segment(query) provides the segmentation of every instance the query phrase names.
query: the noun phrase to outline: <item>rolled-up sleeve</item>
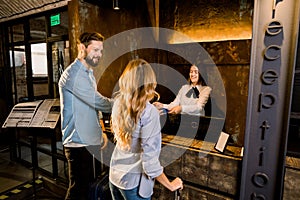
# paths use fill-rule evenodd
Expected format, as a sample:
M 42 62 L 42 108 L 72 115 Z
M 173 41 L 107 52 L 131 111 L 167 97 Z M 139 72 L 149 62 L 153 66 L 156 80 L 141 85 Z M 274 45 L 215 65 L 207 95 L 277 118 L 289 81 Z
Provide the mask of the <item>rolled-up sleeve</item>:
M 141 155 L 142 165 L 144 171 L 150 178 L 154 178 L 158 176 L 163 172 L 163 168 L 160 163 L 159 159 L 161 148 L 161 130 L 159 117 L 160 117 L 158 112 L 156 108 L 153 106 L 154 107 L 150 109 L 149 113 L 146 114 L 141 121 L 142 126 L 141 129 L 141 143 L 142 151 Z

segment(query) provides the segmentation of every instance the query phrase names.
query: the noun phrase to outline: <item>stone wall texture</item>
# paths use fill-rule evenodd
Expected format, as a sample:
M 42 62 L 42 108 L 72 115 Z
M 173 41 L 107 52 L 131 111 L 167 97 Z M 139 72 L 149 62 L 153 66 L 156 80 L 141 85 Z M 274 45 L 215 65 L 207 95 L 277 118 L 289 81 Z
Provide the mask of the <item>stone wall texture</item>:
M 204 199 L 235 199 L 238 195 L 239 181 L 242 158 L 239 156 L 241 149 L 237 147 L 226 147 L 233 153 L 230 155 L 226 153 L 219 153 L 214 150 L 214 144 L 207 142 L 207 145 L 201 141 L 197 141 L 193 140 L 189 146 L 185 146 L 184 139 L 175 136 L 176 142 L 169 136 L 163 138 L 164 143 L 160 159 L 163 166 L 165 166 L 165 172 L 168 177 L 181 177 L 184 182 L 184 188 L 181 195 L 183 199 L 189 199 L 193 200 Z M 156 182 L 154 199 L 167 199 L 172 198 L 175 194 L 169 191 L 157 182 Z

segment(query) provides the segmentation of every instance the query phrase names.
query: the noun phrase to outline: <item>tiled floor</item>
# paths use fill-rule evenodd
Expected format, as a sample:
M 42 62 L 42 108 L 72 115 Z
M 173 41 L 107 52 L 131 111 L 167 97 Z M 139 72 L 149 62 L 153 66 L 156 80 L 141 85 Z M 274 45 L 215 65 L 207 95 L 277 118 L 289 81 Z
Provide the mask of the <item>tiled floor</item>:
M 0 191 L 1 193 L 12 188 L 32 179 L 32 171 L 29 169 L 15 162 L 10 161 L 9 147 L 2 146 L 2 148 L 0 154 Z
M 35 171 L 36 180 L 34 185 L 32 181 L 33 179 L 33 173 L 32 169 L 26 167 L 18 162 L 10 161 L 10 152 L 8 146 L 2 145 L 0 147 L 0 199 L 8 199 L 6 200 L 16 199 L 20 200 L 25 199 L 63 199 L 65 192 L 65 185 L 60 183 L 58 187 L 56 180 L 50 178 L 45 176 L 37 171 Z M 34 188 L 37 190 L 34 193 Z

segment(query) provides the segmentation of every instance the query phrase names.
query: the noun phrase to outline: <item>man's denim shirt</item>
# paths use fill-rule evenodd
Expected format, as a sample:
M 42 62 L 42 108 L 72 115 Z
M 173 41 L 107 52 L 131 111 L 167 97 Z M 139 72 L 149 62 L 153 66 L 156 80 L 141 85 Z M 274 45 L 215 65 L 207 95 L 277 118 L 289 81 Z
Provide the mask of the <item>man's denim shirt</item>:
M 88 70 L 77 58 L 64 72 L 61 77 L 59 83 L 60 100 L 61 110 L 62 140 L 64 145 L 72 143 L 83 145 L 101 145 L 102 131 L 99 121 L 98 111 L 110 113 L 111 112 L 112 104 L 111 100 L 101 95 L 97 90 L 95 78 L 92 69 Z

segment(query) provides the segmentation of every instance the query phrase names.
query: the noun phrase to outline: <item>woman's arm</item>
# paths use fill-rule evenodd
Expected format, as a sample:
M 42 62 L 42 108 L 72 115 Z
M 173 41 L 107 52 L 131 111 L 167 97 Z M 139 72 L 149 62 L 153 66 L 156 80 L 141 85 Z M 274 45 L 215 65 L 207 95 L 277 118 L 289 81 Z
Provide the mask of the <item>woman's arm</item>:
M 178 111 L 178 108 L 180 108 L 179 112 L 178 112 L 176 113 L 178 113 L 180 113 L 181 109 L 180 104 L 182 97 L 183 92 L 187 89 L 183 89 L 187 86 L 183 85 L 185 86 L 182 86 L 174 100 L 169 104 L 164 104 L 160 102 L 154 102 L 153 105 L 159 110 L 163 109 L 162 108 L 166 109 L 171 112 L 168 113 L 173 113 L 177 114 L 175 113 L 177 112 L 174 112 L 174 109 L 176 109 L 176 111 Z
M 159 182 L 165 187 L 171 191 L 174 191 L 178 189 L 183 189 L 183 183 L 181 179 L 177 177 L 178 178 L 176 178 L 172 181 L 170 182 L 169 180 L 163 172 L 162 174 L 155 178 L 158 182 Z
M 143 169 L 147 176 L 151 178 L 155 178 L 159 182 L 167 188 L 172 191 L 174 191 L 183 187 L 182 182 L 180 178 L 176 178 L 170 182 L 164 173 L 163 168 L 160 163 L 159 159 L 161 147 L 161 137 L 160 119 L 159 114 L 155 107 L 150 104 L 146 106 L 146 110 L 143 115 L 141 119 L 141 126 L 142 126 L 140 135 L 141 139 L 142 154 L 141 155 Z
M 163 107 L 169 110 L 170 110 L 175 107 L 180 105 L 180 104 L 182 97 L 183 94 L 185 89 L 183 89 L 187 86 L 183 85 L 185 86 L 182 86 L 177 95 L 175 99 L 169 104 L 164 104 L 164 105 Z
M 207 103 L 209 97 L 212 89 L 208 86 L 205 86 L 200 92 L 199 100 L 197 102 L 198 108 L 199 106 L 202 110 L 204 108 L 206 103 Z

